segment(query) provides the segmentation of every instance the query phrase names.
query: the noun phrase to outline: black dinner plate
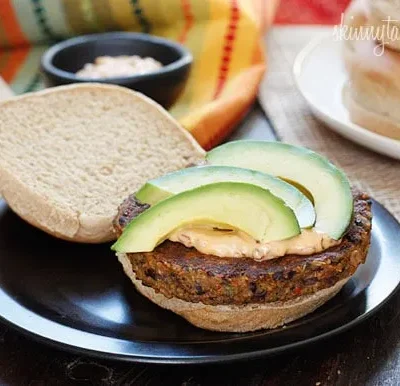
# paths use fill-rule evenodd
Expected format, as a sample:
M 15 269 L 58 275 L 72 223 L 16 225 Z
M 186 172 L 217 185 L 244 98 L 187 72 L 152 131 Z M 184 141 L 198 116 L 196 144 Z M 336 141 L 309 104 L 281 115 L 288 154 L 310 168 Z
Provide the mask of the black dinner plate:
M 280 329 L 241 334 L 211 332 L 195 328 L 178 316 L 155 305 L 137 293 L 107 245 L 82 245 L 61 241 L 51 237 L 27 224 L 10 211 L 4 202 L 0 200 L 0 316 L 4 321 L 39 340 L 67 350 L 101 357 L 130 361 L 160 363 L 201 363 L 222 362 L 275 354 L 332 336 L 364 320 L 379 308 L 399 288 L 400 276 L 400 226 L 390 213 L 377 202 L 373 202 L 373 221 L 372 242 L 367 261 L 336 297 L 315 312 Z

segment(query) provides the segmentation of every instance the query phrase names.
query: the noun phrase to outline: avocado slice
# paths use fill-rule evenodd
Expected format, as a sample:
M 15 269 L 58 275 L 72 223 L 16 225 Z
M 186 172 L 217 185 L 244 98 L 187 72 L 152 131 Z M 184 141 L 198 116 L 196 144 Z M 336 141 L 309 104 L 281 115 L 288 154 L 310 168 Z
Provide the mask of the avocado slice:
M 275 196 L 269 191 L 258 186 L 246 183 L 230 182 L 220 182 L 199 187 L 179 193 L 159 202 L 142 213 L 130 222 L 119 239 L 111 248 L 118 252 L 145 252 L 152 251 L 155 247 L 166 239 L 171 232 L 180 227 L 190 224 L 201 224 L 213 226 L 222 224 L 228 228 L 241 230 L 261 242 L 265 242 L 290 238 L 300 234 L 300 229 L 295 214 L 283 201 Z
M 316 219 L 315 227 L 317 231 L 324 232 L 334 239 L 338 240 L 343 236 L 351 220 L 353 209 L 353 198 L 349 182 L 345 174 L 322 156 L 308 149 L 277 142 L 245 140 L 227 143 L 214 149 L 207 153 L 206 159 L 209 164 L 216 165 L 228 165 L 256 170 L 274 175 L 288 181 L 293 181 L 302 186 L 311 193 L 315 205 Z
M 301 228 L 305 228 L 312 227 L 315 222 L 315 213 L 313 205 L 309 199 L 297 189 L 288 183 L 280 179 L 267 174 L 252 170 L 227 166 L 200 166 L 180 170 L 149 181 L 135 194 L 136 198 L 145 203 L 152 205 L 172 195 L 201 186 L 217 182 L 241 182 L 256 185 L 268 190 L 274 195 L 282 199 L 294 212 Z

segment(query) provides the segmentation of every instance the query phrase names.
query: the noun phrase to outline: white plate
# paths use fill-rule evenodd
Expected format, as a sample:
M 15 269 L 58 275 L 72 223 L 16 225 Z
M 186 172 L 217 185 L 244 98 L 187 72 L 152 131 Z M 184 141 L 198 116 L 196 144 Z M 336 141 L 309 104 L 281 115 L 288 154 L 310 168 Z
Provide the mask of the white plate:
M 341 56 L 341 41 L 335 41 L 332 34 L 328 36 L 320 37 L 312 41 L 300 52 L 296 58 L 293 69 L 295 80 L 298 88 L 308 103 L 315 116 L 324 122 L 331 128 L 339 134 L 359 144 L 377 152 L 393 158 L 400 159 L 400 141 L 391 139 L 371 132 L 351 122 L 342 100 L 342 89 L 346 79 L 346 75 Z

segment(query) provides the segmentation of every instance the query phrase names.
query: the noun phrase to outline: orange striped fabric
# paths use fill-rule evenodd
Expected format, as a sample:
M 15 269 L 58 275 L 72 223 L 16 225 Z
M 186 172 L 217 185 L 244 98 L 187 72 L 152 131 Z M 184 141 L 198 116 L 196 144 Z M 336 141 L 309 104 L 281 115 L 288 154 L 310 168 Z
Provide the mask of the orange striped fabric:
M 3 27 L 3 34 L 2 38 L 3 46 L 14 46 L 25 45 L 29 43 L 22 31 L 18 20 L 17 20 L 15 12 L 13 8 L 11 0 L 4 0 L 0 2 L 0 17 L 1 23 Z
M 8 51 L 7 60 L 3 63 L 4 69 L 2 72 L 2 78 L 8 83 L 12 82 L 21 65 L 25 60 L 29 52 L 29 47 L 18 47 L 18 48 Z
M 193 67 L 186 88 L 170 111 L 195 137 L 204 148 L 209 149 L 223 140 L 231 131 L 255 99 L 259 83 L 265 70 L 264 56 L 261 45 L 262 32 L 270 26 L 279 0 L 78 0 L 0 0 L 0 45 L 4 48 L 12 46 L 19 48 L 10 53 L 4 53 L 0 59 L 0 73 L 17 92 L 31 91 L 42 87 L 37 74 L 40 49 L 32 44 L 47 44 L 76 34 L 96 32 L 103 30 L 127 30 L 153 34 L 179 41 L 190 49 L 194 57 Z

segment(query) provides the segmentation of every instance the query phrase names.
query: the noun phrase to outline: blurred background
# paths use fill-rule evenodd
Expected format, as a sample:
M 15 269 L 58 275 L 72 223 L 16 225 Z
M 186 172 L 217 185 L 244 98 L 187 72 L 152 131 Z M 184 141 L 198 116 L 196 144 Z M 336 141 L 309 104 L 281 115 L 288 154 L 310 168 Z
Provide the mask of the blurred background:
M 43 86 L 37 66 L 41 55 L 49 45 L 72 36 L 103 31 L 135 31 L 170 37 L 184 43 L 190 38 L 190 26 L 211 17 L 209 3 L 222 4 L 236 3 L 245 8 L 252 8 L 265 23 L 272 19 L 276 25 L 295 24 L 334 24 L 340 22 L 340 17 L 350 0 L 281 0 L 280 4 L 275 0 L 246 0 L 242 1 L 218 0 L 179 0 L 175 1 L 141 0 L 1 0 L 0 5 L 0 73 L 4 80 L 10 84 L 16 94 L 37 90 Z M 186 27 L 174 35 L 171 30 L 186 23 Z
M 169 39 L 185 46 L 194 57 L 189 78 L 174 100 L 171 112 L 196 138 L 206 148 L 210 148 L 228 136 L 255 100 L 260 83 L 265 71 L 265 46 L 262 41 L 272 24 L 279 26 L 296 25 L 332 25 L 339 22 L 349 0 L 267 0 L 66 0 L 0 0 L 0 75 L 16 95 L 39 90 L 45 86 L 40 64 L 43 53 L 51 46 L 70 37 L 110 31 L 129 31 L 155 35 Z M 69 61 L 79 60 L 76 53 L 70 53 Z M 166 108 L 172 103 L 165 103 Z

